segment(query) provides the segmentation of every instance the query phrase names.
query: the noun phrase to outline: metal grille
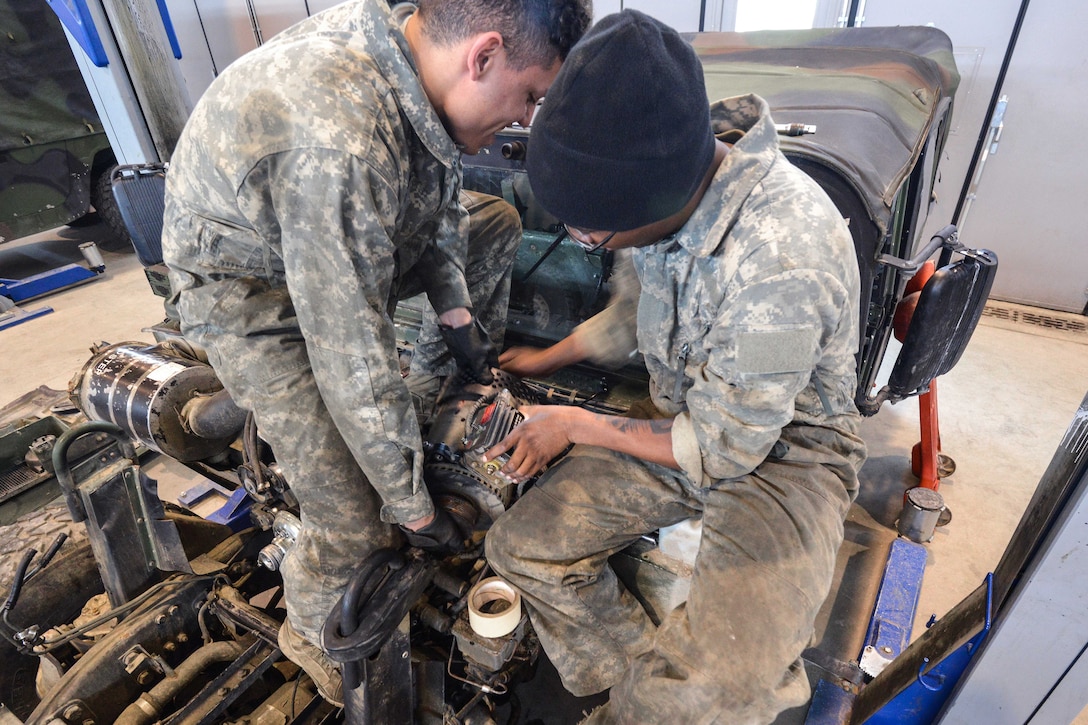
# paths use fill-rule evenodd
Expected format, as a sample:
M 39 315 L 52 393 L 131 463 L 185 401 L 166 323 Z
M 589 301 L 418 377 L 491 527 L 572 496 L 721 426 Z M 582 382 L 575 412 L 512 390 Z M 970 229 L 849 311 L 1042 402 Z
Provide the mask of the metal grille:
M 0 502 L 4 502 L 36 484 L 39 476 L 23 462 L 16 465 L 0 471 Z
M 984 309 L 983 316 L 1039 328 L 1084 334 L 1088 332 L 1088 322 L 1083 317 L 1069 314 L 1058 313 L 1038 308 L 1021 309 L 1016 307 L 999 305 L 989 302 Z

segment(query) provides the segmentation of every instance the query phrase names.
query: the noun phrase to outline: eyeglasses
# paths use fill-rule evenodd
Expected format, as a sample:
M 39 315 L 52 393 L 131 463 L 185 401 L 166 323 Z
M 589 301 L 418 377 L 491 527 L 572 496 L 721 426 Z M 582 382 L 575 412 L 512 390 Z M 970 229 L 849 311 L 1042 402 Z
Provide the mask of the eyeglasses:
M 571 238 L 588 253 L 596 251 L 604 246 L 614 237 L 617 232 L 613 231 L 607 234 L 600 242 L 595 243 L 590 239 L 591 235 L 598 232 L 589 230 L 585 230 L 565 224 L 564 227 Z

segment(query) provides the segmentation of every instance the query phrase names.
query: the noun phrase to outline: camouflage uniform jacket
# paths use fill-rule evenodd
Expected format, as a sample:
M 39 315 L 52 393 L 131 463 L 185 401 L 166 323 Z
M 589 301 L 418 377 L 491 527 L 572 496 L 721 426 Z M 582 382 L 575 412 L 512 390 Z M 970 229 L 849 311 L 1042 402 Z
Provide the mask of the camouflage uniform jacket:
M 755 95 L 722 100 L 712 106 L 712 126 L 719 137 L 733 129 L 746 132 L 723 161 L 695 212 L 679 232 L 651 246 L 632 250 L 642 289 L 638 297 L 637 340 L 651 378 L 651 397 L 658 410 L 675 417 L 672 434 L 674 456 L 697 489 L 753 471 L 772 451 L 787 425 L 813 425 L 839 431 L 854 440 L 859 418 L 853 399 L 856 382 L 855 354 L 859 343 L 858 321 L 859 277 L 852 239 L 841 215 L 818 185 L 784 158 L 765 102 Z M 625 305 L 612 306 L 617 324 Z
M 168 175 L 163 247 L 185 332 L 198 338 L 230 335 L 256 340 L 268 335 L 293 344 L 304 338 L 309 362 L 338 428 L 384 502 L 382 520 L 405 522 L 427 515 L 433 508 L 421 480 L 421 441 L 396 357 L 392 312 L 409 271 L 438 312 L 471 304 L 463 271 L 468 217 L 458 199 L 461 186 L 461 155 L 423 91 L 402 30 L 403 12 L 394 17 L 382 0 L 353 0 L 307 19 L 237 61 L 217 78 L 195 108 L 174 153 Z M 262 364 L 262 360 L 212 362 L 217 364 Z

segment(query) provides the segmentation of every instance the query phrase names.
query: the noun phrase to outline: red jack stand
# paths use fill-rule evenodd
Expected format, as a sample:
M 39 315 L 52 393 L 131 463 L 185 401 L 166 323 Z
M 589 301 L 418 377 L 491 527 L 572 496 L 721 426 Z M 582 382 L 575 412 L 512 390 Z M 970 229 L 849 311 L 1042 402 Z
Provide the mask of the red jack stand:
M 904 506 L 898 527 L 901 534 L 919 543 L 930 541 L 934 527 L 949 521 L 950 515 L 938 491 L 940 479 L 951 475 L 955 469 L 955 461 L 942 453 L 939 428 L 936 379 L 932 379 L 927 391 L 919 396 L 919 410 L 921 441 L 912 447 L 911 463 L 912 473 L 920 479 L 919 486 L 904 492 Z M 922 289 L 935 272 L 935 263 L 929 260 L 907 284 L 904 297 L 896 313 L 893 327 L 896 338 L 901 342 L 905 339 L 907 330 Z
M 934 490 L 938 489 L 940 479 L 950 476 L 955 472 L 956 464 L 952 458 L 942 453 L 938 421 L 937 391 L 936 380 L 930 382 L 929 391 L 919 396 L 919 402 L 921 441 L 912 448 L 912 473 L 920 479 L 920 486 Z

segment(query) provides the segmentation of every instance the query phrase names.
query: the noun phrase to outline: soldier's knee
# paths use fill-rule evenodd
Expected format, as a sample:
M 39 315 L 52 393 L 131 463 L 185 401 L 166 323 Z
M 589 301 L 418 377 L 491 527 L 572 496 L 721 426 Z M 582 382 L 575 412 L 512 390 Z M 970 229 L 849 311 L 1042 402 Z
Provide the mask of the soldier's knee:
M 516 582 L 522 578 L 521 573 L 524 567 L 520 562 L 521 555 L 519 551 L 524 548 L 528 538 L 525 531 L 513 523 L 514 518 L 508 514 L 501 517 L 489 530 L 485 542 L 485 554 L 488 562 L 498 575 L 512 582 Z
M 499 518 L 488 531 L 485 541 L 485 555 L 488 562 L 496 571 L 503 575 L 508 568 L 509 558 L 509 549 L 506 531 L 502 524 L 503 518 Z
M 503 200 L 498 206 L 498 211 L 496 221 L 497 236 L 506 241 L 506 246 L 516 249 L 520 245 L 522 234 L 522 225 L 520 216 L 516 208 Z

